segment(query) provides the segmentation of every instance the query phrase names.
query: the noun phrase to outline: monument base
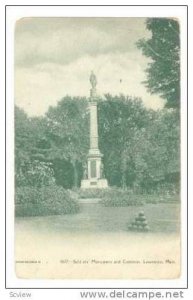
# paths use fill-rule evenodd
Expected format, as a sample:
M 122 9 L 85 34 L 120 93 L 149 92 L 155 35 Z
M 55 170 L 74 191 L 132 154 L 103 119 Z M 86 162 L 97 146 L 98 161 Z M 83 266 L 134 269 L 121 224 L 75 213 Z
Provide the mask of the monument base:
M 83 179 L 81 182 L 81 187 L 82 189 L 93 188 L 108 188 L 108 183 L 106 179 Z

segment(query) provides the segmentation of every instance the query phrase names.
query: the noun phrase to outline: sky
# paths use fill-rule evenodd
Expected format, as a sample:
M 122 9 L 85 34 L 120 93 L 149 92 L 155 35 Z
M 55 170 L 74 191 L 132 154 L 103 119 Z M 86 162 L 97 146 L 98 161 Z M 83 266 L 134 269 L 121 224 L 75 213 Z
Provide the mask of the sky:
M 74 96 L 84 96 L 89 97 L 90 87 L 89 77 L 92 69 L 98 80 L 97 89 L 98 95 L 103 98 L 106 93 L 114 95 L 122 94 L 141 98 L 146 107 L 154 109 L 163 108 L 164 102 L 158 95 L 151 95 L 142 82 L 147 79 L 145 71 L 150 60 L 142 54 L 141 50 L 137 49 L 136 43 L 139 39 L 151 37 L 151 33 L 146 30 L 145 23 L 145 18 L 57 18 L 38 18 L 34 18 L 24 18 L 17 21 L 15 28 L 15 101 L 16 105 L 24 109 L 29 116 L 37 116 L 44 115 L 50 106 L 56 106 L 58 101 L 67 95 Z

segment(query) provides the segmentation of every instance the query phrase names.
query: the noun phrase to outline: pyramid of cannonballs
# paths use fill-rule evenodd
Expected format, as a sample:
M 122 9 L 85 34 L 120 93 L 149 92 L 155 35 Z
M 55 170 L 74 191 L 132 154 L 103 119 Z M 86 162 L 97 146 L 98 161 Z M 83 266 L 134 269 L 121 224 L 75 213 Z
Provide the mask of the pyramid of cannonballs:
M 131 223 L 128 227 L 129 230 L 138 231 L 149 231 L 150 227 L 149 229 L 148 223 L 146 219 L 145 215 L 143 211 L 142 211 L 134 218 L 136 219 L 132 222 Z

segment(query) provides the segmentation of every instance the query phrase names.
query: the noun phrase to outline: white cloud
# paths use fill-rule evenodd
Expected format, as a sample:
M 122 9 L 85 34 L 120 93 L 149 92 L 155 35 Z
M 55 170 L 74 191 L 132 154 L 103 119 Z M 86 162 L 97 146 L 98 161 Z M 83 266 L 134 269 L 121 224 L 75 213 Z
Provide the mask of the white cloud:
M 145 61 L 141 62 L 145 58 L 138 52 L 130 54 L 107 54 L 99 55 L 96 57 L 85 56 L 67 65 L 60 65 L 52 63 L 45 63 L 37 65 L 32 68 L 22 68 L 16 69 L 15 76 L 16 85 L 15 85 L 16 103 L 26 111 L 29 115 L 40 115 L 45 113 L 50 105 L 56 105 L 58 100 L 59 100 L 66 95 L 77 96 L 89 96 L 90 85 L 89 80 L 90 71 L 92 70 L 96 73 L 98 80 L 98 92 L 101 96 L 106 93 L 111 93 L 113 96 L 121 93 L 137 97 L 141 97 L 145 105 L 155 109 L 161 107 L 163 102 L 158 96 L 152 96 L 148 94 L 145 87 L 141 83 L 145 78 L 145 74 L 142 66 L 145 65 Z
M 138 39 L 148 36 L 148 32 L 145 29 L 144 22 L 144 18 L 25 18 L 18 21 L 16 25 L 15 46 L 15 57 L 16 65 L 30 66 L 44 62 L 52 62 L 62 64 L 66 64 L 75 60 L 85 55 L 96 56 L 98 55 L 116 51 L 124 53 L 135 49 L 135 44 Z
M 45 113 L 50 105 L 56 105 L 58 100 L 66 95 L 77 96 L 89 96 L 90 85 L 89 80 L 90 71 L 94 70 L 98 79 L 98 91 L 101 96 L 107 92 L 113 95 L 121 93 L 137 97 L 141 97 L 146 106 L 156 109 L 163 106 L 163 100 L 158 97 L 148 94 L 142 82 L 145 78 L 144 70 L 147 66 L 148 59 L 136 48 L 136 42 L 141 38 L 146 37 L 150 34 L 146 31 L 143 18 L 24 18 L 17 22 L 15 38 L 15 90 L 16 104 L 21 107 L 30 115 L 41 115 Z

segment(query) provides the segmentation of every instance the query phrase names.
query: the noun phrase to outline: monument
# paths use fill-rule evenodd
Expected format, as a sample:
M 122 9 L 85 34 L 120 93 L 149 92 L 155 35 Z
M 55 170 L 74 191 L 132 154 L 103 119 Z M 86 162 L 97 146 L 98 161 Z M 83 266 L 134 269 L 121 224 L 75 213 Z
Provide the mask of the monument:
M 81 188 L 106 188 L 108 187 L 108 183 L 106 179 L 104 177 L 104 167 L 102 161 L 103 154 L 100 151 L 98 145 L 98 128 L 97 107 L 97 103 L 98 99 L 96 90 L 97 80 L 95 74 L 91 71 L 90 80 L 91 86 L 89 103 L 90 121 L 90 147 L 87 158 L 87 162 L 85 166 L 84 167 L 84 174 L 83 178 L 81 182 Z

